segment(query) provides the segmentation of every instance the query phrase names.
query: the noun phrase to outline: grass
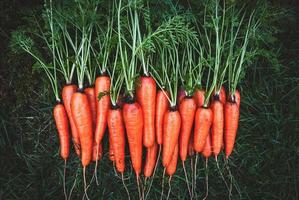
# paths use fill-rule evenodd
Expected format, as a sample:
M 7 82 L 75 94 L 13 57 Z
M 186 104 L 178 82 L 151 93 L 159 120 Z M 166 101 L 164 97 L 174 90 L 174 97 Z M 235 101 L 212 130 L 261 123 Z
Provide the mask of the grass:
M 294 15 L 291 20 L 280 20 L 281 31 L 276 36 L 278 41 L 268 49 L 274 52 L 280 51 L 274 54 L 280 63 L 270 62 L 262 59 L 250 68 L 242 84 L 242 91 L 241 120 L 236 149 L 229 161 L 229 167 L 233 177 L 233 186 L 232 199 L 299 199 L 298 187 L 299 181 L 298 159 L 299 155 L 299 140 L 298 136 L 299 128 L 299 72 L 298 68 L 299 62 L 299 15 Z M 10 34 L 17 26 L 22 25 L 22 21 L 17 22 L 18 16 L 11 13 L 13 8 L 7 6 L 7 10 L 0 13 L 7 14 L 5 34 L 1 33 L 1 39 L 4 43 L 1 50 L 0 73 L 0 182 L 0 199 L 59 199 L 63 199 L 62 180 L 63 161 L 59 157 L 57 135 L 53 124 L 52 111 L 53 101 L 50 88 L 42 74 L 31 69 L 33 63 L 29 56 L 11 54 L 8 48 L 8 38 Z M 100 186 L 96 186 L 94 181 L 88 192 L 90 199 L 126 199 L 125 191 L 122 186 L 121 179 L 115 175 L 111 163 L 106 154 L 100 163 L 99 174 Z M 214 160 L 212 157 L 209 161 L 209 199 L 228 199 L 228 192 L 220 176 Z M 73 199 L 81 199 L 83 194 L 82 171 L 78 160 L 73 153 L 67 166 L 67 186 L 69 191 L 76 177 L 77 181 L 73 194 Z M 172 180 L 170 199 L 188 199 L 188 192 L 181 163 L 179 162 L 178 169 Z M 200 200 L 205 196 L 205 172 L 203 159 L 200 157 L 198 166 L 197 189 Z M 148 199 L 160 199 L 162 176 L 162 168 L 159 167 Z M 136 198 L 137 191 L 134 177 L 129 167 L 125 175 L 131 177 L 125 181 L 132 197 Z M 225 178 L 229 183 L 229 174 L 221 158 L 220 167 Z M 31 8 L 33 5 L 28 6 L 14 1 L 20 11 L 27 7 Z M 94 165 L 90 165 L 87 179 L 90 180 Z M 168 187 L 166 178 L 164 194 L 167 194 Z M 190 171 L 190 160 L 186 160 L 186 166 Z M 296 6 L 294 2 L 290 5 Z

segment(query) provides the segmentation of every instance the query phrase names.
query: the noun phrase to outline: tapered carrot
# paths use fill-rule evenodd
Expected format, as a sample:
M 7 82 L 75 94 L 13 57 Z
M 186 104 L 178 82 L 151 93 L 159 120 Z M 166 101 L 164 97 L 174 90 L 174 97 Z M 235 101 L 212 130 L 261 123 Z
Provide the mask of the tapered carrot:
M 144 176 L 146 177 L 150 177 L 152 174 L 155 167 L 156 161 L 157 159 L 158 145 L 156 142 L 152 147 L 148 148 L 147 149 L 145 164 L 144 169 Z
M 178 142 L 175 146 L 173 154 L 171 156 L 171 160 L 166 168 L 166 173 L 170 176 L 171 176 L 175 173 L 177 165 L 178 155 L 179 149 L 178 145 L 179 147 Z
M 220 102 L 218 96 L 215 96 L 213 101 L 211 105 L 211 107 L 213 114 L 213 118 L 211 130 L 211 134 L 212 142 L 211 140 L 213 152 L 216 157 L 217 157 L 221 150 L 221 149 L 223 142 L 223 137 L 224 119 L 224 108 L 223 110 L 224 105 Z
M 96 120 L 96 100 L 95 91 L 94 87 L 86 87 L 84 91 L 88 98 L 89 103 L 92 115 L 93 131 L 95 130 Z
M 186 96 L 183 100 L 182 98 L 179 108 L 180 115 L 181 117 L 181 126 L 179 140 L 179 151 L 180 157 L 183 162 L 186 160 L 187 156 L 189 142 L 192 129 L 194 120 L 194 116 L 196 111 L 196 103 L 193 97 L 190 97 Z
M 150 147 L 154 145 L 155 139 L 155 113 L 156 105 L 155 107 L 156 101 L 156 84 L 155 80 L 151 77 L 142 76 L 140 79 L 140 84 L 137 90 L 137 100 L 140 105 L 141 105 L 143 113 L 143 120 L 144 124 L 143 129 L 143 145 L 146 147 Z
M 202 154 L 205 158 L 209 158 L 212 154 L 211 139 L 211 134 L 209 133 L 206 139 L 205 145 L 203 151 L 202 150 Z
M 175 108 L 171 108 L 171 109 L 165 112 L 163 123 L 163 142 L 162 159 L 162 163 L 164 167 L 167 167 L 172 158 L 176 144 L 178 143 L 180 129 L 181 127 L 181 118 L 179 113 Z
M 77 91 L 77 86 L 72 84 L 68 85 L 65 85 L 62 90 L 62 95 L 63 103 L 67 113 L 70 124 L 71 130 L 72 139 L 74 146 L 75 151 L 77 155 L 80 155 L 80 144 L 78 131 L 77 131 L 75 123 L 72 116 L 71 109 L 71 105 L 70 107 L 72 95 Z
M 143 119 L 143 115 L 141 107 L 138 103 L 133 101 L 129 101 L 123 105 L 123 116 L 127 135 L 132 163 L 134 169 L 137 177 L 139 177 L 140 171 L 141 173 L 142 157 L 142 141 Z
M 93 146 L 93 142 L 92 121 L 92 116 L 90 108 L 88 99 L 86 94 L 82 92 L 77 92 L 73 94 L 71 101 L 71 109 L 72 115 L 78 131 L 80 140 L 81 148 L 81 161 L 84 168 L 89 164 L 92 158 Z
M 94 161 L 94 162 L 101 159 L 103 155 L 103 149 L 102 144 L 98 145 L 94 145 L 93 148 L 93 152 L 92 161 Z M 97 148 L 99 149 L 96 149 Z
M 169 106 L 169 102 L 167 98 L 168 94 L 169 96 L 168 92 L 160 90 L 157 92 L 156 101 L 156 115 L 155 119 L 156 123 L 155 122 L 156 130 L 156 139 L 158 144 L 161 145 L 163 140 L 163 121 L 164 115 L 167 110 Z
M 225 146 L 225 150 L 226 158 L 228 158 L 232 152 L 234 147 L 235 140 L 236 138 L 239 120 L 239 108 L 236 102 L 227 101 L 225 105 L 225 112 L 224 110 L 225 117 L 224 134 Z
M 109 109 L 108 114 L 108 127 L 112 146 L 115 160 L 116 168 L 118 172 L 123 173 L 125 169 L 125 133 L 123 121 L 122 113 L 119 107 L 116 106 Z
M 203 149 L 206 141 L 206 137 L 208 136 L 211 126 L 213 117 L 213 114 L 210 108 L 202 107 L 201 107 L 197 109 L 195 116 L 195 120 L 194 137 L 194 150 L 197 152 L 201 152 Z
M 196 89 L 194 93 L 194 98 L 197 105 L 197 107 L 202 107 L 204 104 L 205 96 L 205 92 L 204 90 Z
M 94 141 L 95 139 L 95 145 L 99 145 L 102 141 L 107 125 L 107 116 L 110 105 L 110 99 L 109 94 L 111 81 L 109 77 L 104 75 L 96 78 L 95 86 L 96 106 L 97 111 L 96 114 L 96 125 Z M 100 98 L 100 99 L 97 98 L 101 97 Z
M 69 157 L 70 148 L 69 139 L 70 141 L 69 132 L 69 124 L 67 115 L 65 107 L 60 103 L 58 103 L 54 108 L 53 113 L 56 126 L 58 133 L 60 144 L 60 153 L 61 157 L 65 160 Z

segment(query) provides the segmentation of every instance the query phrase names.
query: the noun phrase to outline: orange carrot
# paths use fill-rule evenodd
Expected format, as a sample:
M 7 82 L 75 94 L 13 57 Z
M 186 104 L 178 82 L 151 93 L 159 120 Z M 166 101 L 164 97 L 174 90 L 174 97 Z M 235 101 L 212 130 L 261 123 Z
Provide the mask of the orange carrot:
M 75 151 L 77 155 L 80 155 L 80 143 L 78 131 L 77 131 L 75 123 L 72 116 L 71 109 L 71 105 L 70 107 L 72 95 L 76 92 L 77 88 L 77 86 L 72 84 L 70 85 L 65 85 L 62 90 L 62 97 L 63 103 L 67 113 L 70 124 L 72 137 L 72 140 L 74 144 Z
M 109 160 L 113 162 L 114 163 L 115 162 L 115 158 L 113 148 L 112 139 L 111 138 L 112 136 L 109 132 Z
M 94 161 L 94 162 L 101 159 L 102 157 L 103 151 L 102 144 L 98 145 L 94 145 L 93 148 L 93 152 L 92 161 Z M 99 149 L 96 149 L 97 148 Z
M 82 92 L 77 92 L 73 94 L 71 101 L 71 109 L 72 115 L 78 131 L 80 140 L 81 148 L 81 161 L 84 168 L 89 164 L 92 158 L 93 146 L 93 142 L 92 121 L 92 116 L 88 99 L 86 94 Z
M 209 133 L 206 139 L 205 146 L 202 152 L 202 154 L 205 158 L 209 158 L 212 154 L 211 139 L 211 134 Z
M 170 176 L 171 176 L 175 173 L 177 165 L 178 155 L 179 148 L 178 145 L 179 147 L 178 142 L 175 146 L 173 154 L 171 156 L 171 160 L 166 168 L 166 173 Z
M 143 115 L 141 107 L 138 103 L 131 100 L 124 104 L 123 109 L 123 116 L 127 135 L 132 163 L 134 169 L 137 177 L 139 177 L 140 171 L 141 173 L 142 157 L 142 141 L 143 119 Z
M 108 127 L 112 146 L 115 160 L 116 168 L 118 172 L 123 173 L 125 169 L 125 132 L 123 122 L 122 113 L 119 107 L 112 107 L 108 112 Z
M 201 107 L 197 109 L 195 116 L 195 120 L 194 137 L 194 150 L 197 152 L 201 152 L 205 145 L 207 135 L 208 136 L 212 122 L 213 114 L 210 108 Z
M 164 115 L 167 110 L 169 106 L 169 102 L 166 96 L 167 94 L 168 96 L 168 92 L 160 90 L 157 92 L 156 101 L 156 115 L 155 119 L 156 123 L 155 122 L 156 128 L 156 136 L 157 142 L 160 146 L 162 144 L 163 138 L 163 121 Z
M 215 96 L 216 99 L 212 101 L 211 107 L 213 114 L 213 118 L 211 130 L 212 135 L 212 147 L 214 155 L 217 157 L 221 150 L 222 145 L 223 141 L 223 137 L 224 119 L 223 104 L 220 102 L 218 96 Z
M 176 109 L 172 108 L 169 110 L 165 112 L 163 123 L 163 144 L 162 159 L 162 163 L 164 167 L 167 167 L 171 160 L 174 152 L 175 147 L 178 142 L 179 135 L 181 124 L 181 118 L 179 113 Z
M 194 120 L 194 116 L 196 111 L 196 103 L 193 97 L 190 97 L 186 96 L 183 100 L 182 98 L 179 108 L 179 110 L 181 118 L 181 127 L 179 139 L 179 149 L 180 157 L 183 162 L 186 160 L 187 156 L 189 142 L 192 129 Z
M 224 111 L 225 117 L 224 134 L 225 146 L 225 150 L 226 158 L 228 158 L 232 152 L 234 147 L 235 140 L 236 138 L 239 120 L 239 108 L 236 102 L 227 101 L 225 105 L 225 113 Z
M 99 145 L 102 141 L 107 125 L 107 116 L 110 105 L 110 99 L 109 94 L 111 81 L 109 77 L 107 76 L 100 76 L 96 78 L 95 87 L 95 96 L 97 100 L 96 103 L 96 110 L 97 108 L 96 117 L 96 125 L 94 141 L 95 139 L 95 145 Z M 98 100 L 99 96 L 101 96 L 100 100 Z
M 95 130 L 96 120 L 96 100 L 95 91 L 94 87 L 86 87 L 84 91 L 88 98 L 89 103 L 91 110 L 92 115 L 93 131 Z
M 147 147 L 147 152 L 146 157 L 144 169 L 144 176 L 146 177 L 150 177 L 152 174 L 155 167 L 157 156 L 158 149 L 158 145 L 156 142 L 152 147 L 148 148 Z
M 61 157 L 65 160 L 69 157 L 70 148 L 69 139 L 69 124 L 65 107 L 60 103 L 58 103 L 54 108 L 53 113 L 56 126 L 58 133 L 60 144 L 60 153 Z
M 140 105 L 141 105 L 143 113 L 143 120 L 144 124 L 143 129 L 143 145 L 146 147 L 150 147 L 154 145 L 155 139 L 155 113 L 156 105 L 155 107 L 156 101 L 156 84 L 155 80 L 151 77 L 148 77 L 144 76 L 140 78 L 140 84 L 137 90 L 137 100 Z
M 182 100 L 183 100 L 186 95 L 186 93 L 184 89 L 183 88 L 179 88 L 178 93 L 177 100 L 178 98 L 178 102 L 179 106 Z
M 204 90 L 196 89 L 194 94 L 194 98 L 196 102 L 197 106 L 198 107 L 202 107 L 204 104 L 205 96 L 205 92 Z

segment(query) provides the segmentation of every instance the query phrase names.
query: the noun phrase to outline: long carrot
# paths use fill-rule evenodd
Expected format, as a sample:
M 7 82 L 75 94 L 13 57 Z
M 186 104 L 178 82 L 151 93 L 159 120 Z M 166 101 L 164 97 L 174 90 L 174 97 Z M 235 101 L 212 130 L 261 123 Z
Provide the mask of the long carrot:
M 225 150 L 226 158 L 228 158 L 232 152 L 234 147 L 235 140 L 236 138 L 239 120 L 239 108 L 236 102 L 227 101 L 225 105 L 225 113 L 224 111 L 225 117 L 224 134 L 225 146 Z
M 112 146 L 115 160 L 116 168 L 120 173 L 123 173 L 125 169 L 125 133 L 123 121 L 122 113 L 119 107 L 117 106 L 116 106 L 109 109 L 108 114 L 108 127 Z
M 167 110 L 169 106 L 169 102 L 167 98 L 168 94 L 169 96 L 168 92 L 160 90 L 157 92 L 156 101 L 156 115 L 155 119 L 156 123 L 155 122 L 156 130 L 156 139 L 158 144 L 161 145 L 163 140 L 163 121 L 164 115 Z
M 72 140 L 74 144 L 75 151 L 77 155 L 80 155 L 80 144 L 79 135 L 71 112 L 71 108 L 70 103 L 71 105 L 71 99 L 73 95 L 76 91 L 77 90 L 77 86 L 72 84 L 68 85 L 65 85 L 62 90 L 62 95 L 63 103 L 67 113 L 70 124 L 72 137 Z
M 197 109 L 195 116 L 195 120 L 194 137 L 194 150 L 197 152 L 201 152 L 203 149 L 206 141 L 206 137 L 208 136 L 212 122 L 213 114 L 210 108 L 202 107 L 201 107 Z
M 96 120 L 96 100 L 95 91 L 94 87 L 86 87 L 84 91 L 88 98 L 89 103 L 92 115 L 93 131 L 95 130 Z
M 150 177 L 152 174 L 155 167 L 157 156 L 158 149 L 158 145 L 156 142 L 152 147 L 148 148 L 147 149 L 145 164 L 144 169 L 144 176 L 146 177 Z
M 196 111 L 196 105 L 195 101 L 193 97 L 186 96 L 183 100 L 182 98 L 179 108 L 179 110 L 181 118 L 181 127 L 179 139 L 179 151 L 180 157 L 183 162 L 186 160 L 187 156 L 189 142 L 192 129 L 194 120 L 194 116 Z
M 194 93 L 194 98 L 196 102 L 198 108 L 199 107 L 200 107 L 204 105 L 205 96 L 205 92 L 204 90 L 196 89 Z
M 173 153 L 171 156 L 171 160 L 166 168 L 166 173 L 170 176 L 171 176 L 175 173 L 177 165 L 178 155 L 179 149 L 178 145 L 179 147 L 178 142 L 175 146 Z
M 99 145 L 102 141 L 107 125 L 107 116 L 110 105 L 110 99 L 109 95 L 110 87 L 111 82 L 109 77 L 104 75 L 103 75 L 96 78 L 95 87 L 95 95 L 97 100 L 96 103 L 96 107 L 97 111 L 96 114 L 96 125 L 94 141 L 95 139 L 95 145 Z M 100 95 L 101 97 L 102 98 L 98 99 Z
M 77 92 L 73 94 L 71 101 L 71 109 L 72 115 L 78 131 L 80 140 L 81 148 L 81 161 L 84 168 L 89 164 L 92 158 L 93 146 L 93 142 L 92 121 L 92 116 L 87 96 L 85 93 L 81 92 Z
M 154 145 L 155 139 L 155 113 L 156 105 L 155 107 L 156 101 L 156 83 L 154 79 L 152 77 L 142 76 L 140 79 L 140 84 L 136 92 L 137 96 L 137 100 L 140 105 L 141 105 L 143 113 L 143 118 L 144 123 L 143 130 L 143 145 L 146 147 L 150 147 Z
M 171 109 L 165 112 L 163 123 L 163 144 L 162 159 L 162 163 L 164 167 L 167 167 L 171 160 L 175 147 L 178 142 L 179 134 L 181 126 L 181 118 L 179 112 L 174 108 L 169 108 Z
M 58 133 L 60 144 L 60 153 L 61 157 L 65 160 L 69 157 L 70 148 L 69 139 L 70 141 L 69 132 L 69 124 L 67 115 L 65 107 L 60 103 L 59 103 L 55 105 L 53 112 L 55 122 Z
M 216 95 L 211 105 L 211 107 L 213 114 L 213 118 L 211 130 L 212 146 L 213 152 L 216 157 L 217 157 L 221 150 L 223 141 L 223 137 L 224 119 L 224 108 L 223 110 L 224 105 L 220 102 L 219 97 Z
M 142 141 L 143 119 L 143 115 L 141 107 L 138 103 L 132 100 L 124 104 L 123 109 L 123 116 L 127 135 L 132 163 L 134 169 L 137 177 L 139 177 L 140 171 L 141 173 L 142 159 Z

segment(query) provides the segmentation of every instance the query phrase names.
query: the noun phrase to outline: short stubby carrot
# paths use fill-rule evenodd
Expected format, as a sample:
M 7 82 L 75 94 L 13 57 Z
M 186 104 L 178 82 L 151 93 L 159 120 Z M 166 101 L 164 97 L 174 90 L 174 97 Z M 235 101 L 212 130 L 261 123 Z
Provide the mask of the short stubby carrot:
M 180 129 L 181 127 L 181 118 L 179 112 L 175 109 L 177 108 L 171 108 L 165 113 L 163 123 L 163 142 L 162 159 L 162 163 L 164 167 L 167 167 L 172 158 L 173 153 L 176 145 L 178 142 Z
M 177 167 L 178 153 L 179 151 L 178 142 L 175 146 L 175 148 L 173 153 L 171 157 L 172 157 L 171 160 L 166 168 L 166 173 L 170 176 L 172 176 L 175 172 Z
M 225 110 L 224 112 L 225 118 L 224 133 L 225 149 L 226 158 L 228 158 L 231 154 L 233 150 L 237 133 L 238 126 L 239 120 L 239 108 L 236 102 L 232 102 L 228 101 L 225 105 Z
M 203 151 L 202 150 L 202 154 L 205 158 L 209 158 L 212 154 L 211 139 L 211 134 L 209 133 L 206 139 L 205 145 Z
M 199 108 L 198 107 L 195 116 L 194 138 L 194 150 L 197 152 L 201 152 L 205 145 L 207 135 L 208 136 L 212 124 L 213 114 L 210 108 L 202 107 Z
M 217 157 L 221 150 L 221 149 L 223 142 L 223 137 L 224 119 L 224 106 L 218 99 L 214 99 L 211 105 L 211 107 L 213 114 L 213 118 L 211 130 L 212 146 L 213 152 L 216 157 Z
M 156 131 L 156 139 L 158 144 L 161 145 L 163 140 L 163 121 L 164 115 L 167 110 L 169 106 L 169 102 L 167 98 L 168 94 L 168 92 L 161 90 L 160 89 L 157 93 L 156 98 L 156 114 L 155 121 Z
M 94 145 L 93 148 L 93 152 L 92 161 L 94 161 L 94 162 L 101 159 L 103 155 L 103 149 L 102 144 L 98 145 Z
M 88 98 L 91 111 L 92 115 L 93 131 L 95 130 L 96 120 L 96 100 L 95 91 L 94 87 L 86 87 L 84 91 Z
M 75 123 L 72 116 L 70 103 L 71 105 L 71 99 L 73 95 L 77 90 L 77 86 L 73 84 L 67 84 L 69 85 L 65 85 L 62 90 L 62 97 L 63 103 L 67 113 L 70 124 L 71 130 L 72 139 L 74 146 L 75 151 L 77 155 L 80 155 L 80 144 L 78 131 L 77 131 Z
M 196 110 L 196 103 L 193 97 L 186 96 L 181 102 L 179 108 L 179 110 L 181 118 L 181 126 L 179 140 L 179 152 L 181 160 L 184 161 L 186 160 L 188 151 L 188 147 L 191 133 L 194 121 L 194 117 Z
M 89 104 L 88 98 L 86 94 L 82 92 L 77 92 L 73 94 L 71 101 L 71 109 L 72 115 L 78 131 L 80 140 L 81 148 L 81 160 L 83 167 L 86 167 L 90 162 L 92 158 L 93 146 L 93 142 L 92 121 L 92 116 Z
M 104 135 L 107 125 L 107 117 L 108 111 L 110 107 L 110 94 L 109 96 L 111 80 L 109 76 L 108 76 L 103 75 L 96 78 L 95 87 L 96 107 L 97 110 L 96 115 L 96 126 L 94 139 L 96 144 L 100 144 Z
M 58 133 L 60 144 L 60 153 L 61 157 L 65 160 L 69 157 L 70 150 L 70 146 L 69 142 L 70 138 L 69 133 L 69 123 L 65 107 L 61 103 L 57 103 L 59 104 L 56 104 L 53 110 L 53 113 L 56 126 Z
M 201 89 L 196 89 L 194 93 L 194 98 L 197 105 L 197 107 L 202 107 L 204 105 L 205 95 L 205 91 Z
M 132 161 L 133 168 L 137 176 L 139 176 L 141 171 L 142 161 L 142 142 L 143 120 L 143 115 L 141 107 L 138 103 L 132 100 L 131 100 L 123 104 L 123 116 L 127 135 L 129 146 L 131 159 Z
M 123 121 L 122 113 L 121 109 L 117 106 L 113 106 L 108 112 L 108 127 L 110 136 L 111 144 L 113 147 L 113 151 L 115 160 L 116 168 L 118 172 L 123 173 L 125 169 L 125 131 Z
M 154 145 L 155 139 L 155 115 L 156 105 L 155 107 L 156 101 L 156 83 L 154 79 L 152 77 L 142 76 L 140 79 L 140 84 L 138 88 L 137 89 L 137 100 L 140 105 L 141 105 L 143 113 L 143 120 L 144 124 L 143 129 L 143 145 L 146 147 L 150 147 Z
M 152 174 L 155 167 L 156 161 L 157 159 L 158 145 L 156 142 L 152 147 L 148 148 L 147 148 L 145 164 L 144 169 L 144 176 L 146 177 L 150 177 Z

